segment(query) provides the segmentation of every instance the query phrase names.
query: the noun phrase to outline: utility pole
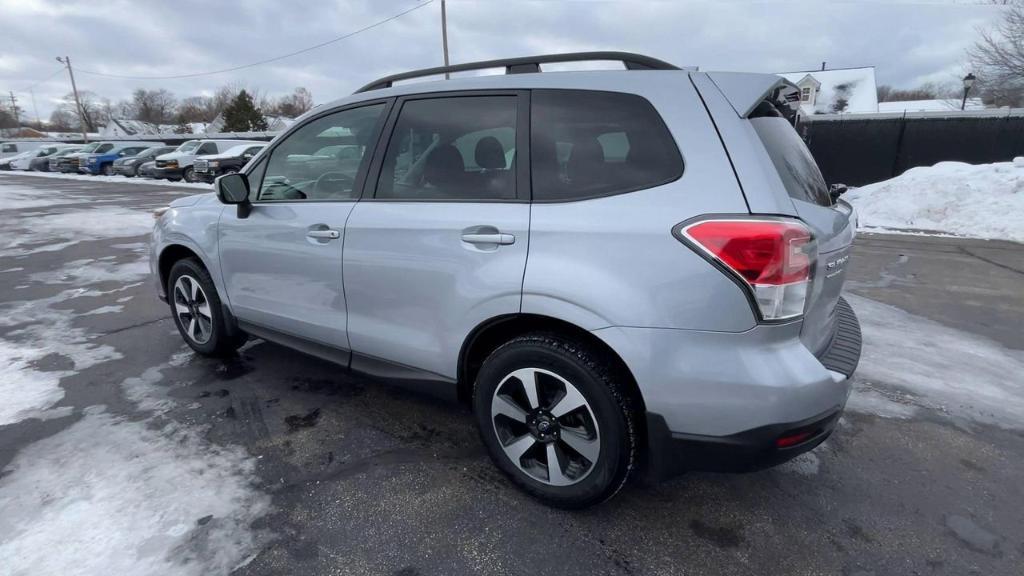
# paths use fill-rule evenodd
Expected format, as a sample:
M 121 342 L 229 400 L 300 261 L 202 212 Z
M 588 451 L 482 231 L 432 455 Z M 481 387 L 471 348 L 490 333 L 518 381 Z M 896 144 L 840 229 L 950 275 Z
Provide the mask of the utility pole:
M 41 121 L 39 115 L 35 97 L 34 96 L 34 91 L 30 88 L 29 90 L 32 103 L 37 126 L 37 128 L 41 128 Z
M 441 9 L 442 31 L 444 66 L 448 68 L 449 64 L 448 39 L 447 33 L 446 12 L 446 4 L 445 0 L 441 0 Z M 450 77 L 449 73 L 445 71 L 445 79 L 449 79 Z
M 11 111 L 14 116 L 16 129 L 20 127 L 20 121 L 18 112 L 17 101 L 13 91 L 10 91 L 9 94 L 11 102 Z
M 83 141 L 83 143 L 88 143 L 87 129 L 88 130 L 85 118 L 84 110 L 81 104 L 74 77 L 70 59 L 68 56 L 62 58 L 57 56 L 56 60 L 66 65 L 68 71 L 79 116 Z

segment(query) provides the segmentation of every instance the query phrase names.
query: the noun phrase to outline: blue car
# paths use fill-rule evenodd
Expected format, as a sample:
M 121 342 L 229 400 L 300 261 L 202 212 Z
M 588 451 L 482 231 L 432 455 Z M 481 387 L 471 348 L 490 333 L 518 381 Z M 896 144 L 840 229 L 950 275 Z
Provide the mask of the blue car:
M 79 158 L 78 172 L 95 175 L 114 175 L 113 164 L 115 160 L 123 157 L 135 155 L 153 146 L 162 146 L 163 142 L 151 142 L 134 141 L 130 142 L 100 142 L 93 152 L 84 155 Z

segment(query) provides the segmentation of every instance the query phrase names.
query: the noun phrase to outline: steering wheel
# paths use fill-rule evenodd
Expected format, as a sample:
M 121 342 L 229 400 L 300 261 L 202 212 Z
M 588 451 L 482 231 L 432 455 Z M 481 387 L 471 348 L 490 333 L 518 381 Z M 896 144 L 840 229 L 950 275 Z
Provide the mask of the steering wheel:
M 319 176 L 315 182 L 312 193 L 315 197 L 319 198 L 339 195 L 341 192 L 350 191 L 354 188 L 355 180 L 352 176 L 340 171 L 330 171 Z M 324 191 L 325 187 L 330 189 Z

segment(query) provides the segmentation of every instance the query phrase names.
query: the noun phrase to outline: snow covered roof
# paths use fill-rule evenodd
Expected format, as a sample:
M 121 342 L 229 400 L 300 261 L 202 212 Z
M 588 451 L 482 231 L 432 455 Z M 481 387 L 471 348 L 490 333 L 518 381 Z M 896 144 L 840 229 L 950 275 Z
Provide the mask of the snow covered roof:
M 840 114 L 874 113 L 878 112 L 877 90 L 874 67 L 852 68 L 778 73 L 796 85 L 809 76 L 820 85 L 812 106 L 807 103 L 801 105 L 802 111 L 805 115 L 816 114 Z
M 949 99 L 936 99 L 889 102 L 878 102 L 878 112 L 885 113 L 944 111 L 959 111 L 960 109 L 962 100 L 957 98 Z M 967 98 L 965 110 L 984 110 L 986 108 L 981 98 Z

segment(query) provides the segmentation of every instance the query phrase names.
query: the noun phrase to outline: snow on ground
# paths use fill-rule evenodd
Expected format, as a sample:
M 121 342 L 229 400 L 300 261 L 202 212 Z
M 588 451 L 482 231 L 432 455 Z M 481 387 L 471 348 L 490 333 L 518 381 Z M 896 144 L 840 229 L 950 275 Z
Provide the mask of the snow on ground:
M 844 198 L 856 207 L 860 227 L 864 229 L 888 229 L 925 231 L 988 239 L 1001 239 L 1024 242 L 1024 167 L 1011 162 L 975 165 L 958 162 L 942 162 L 933 166 L 912 168 L 896 178 L 850 190 Z
M 888 417 L 909 418 L 920 408 L 932 409 L 960 421 L 973 421 L 1011 429 L 1024 429 L 1024 387 L 1020 375 L 1024 373 L 1024 353 L 1006 348 L 988 339 L 951 328 L 869 299 L 852 295 L 846 295 L 862 324 L 864 347 L 855 380 L 855 388 L 848 404 L 849 409 Z
M 100 296 L 115 295 L 143 283 L 149 273 L 145 258 L 120 259 L 125 251 L 141 256 L 146 250 L 145 242 L 129 242 L 112 246 L 110 255 L 65 262 L 59 269 L 27 275 L 19 265 L 2 270 L 4 282 L 41 283 L 61 286 L 61 291 L 48 297 L 0 302 L 0 434 L 28 418 L 48 419 L 76 415 L 80 418 L 55 434 L 23 448 L 0 474 L 0 573 L 5 575 L 66 574 L 151 574 L 184 575 L 226 574 L 253 557 L 269 534 L 251 527 L 254 520 L 269 512 L 269 497 L 256 488 L 255 461 L 240 448 L 218 446 L 205 439 L 203 429 L 174 422 L 162 416 L 177 404 L 168 396 L 163 372 L 186 365 L 194 357 L 189 350 L 176 353 L 168 360 L 120 383 L 124 397 L 139 408 L 129 419 L 107 412 L 103 406 L 59 406 L 73 375 L 123 355 L 82 325 L 95 314 L 117 314 L 122 306 L 83 303 Z M 34 197 L 0 179 L 0 247 L 5 257 L 58 250 L 84 240 L 127 238 L 148 233 L 153 223 L 150 213 L 92 202 L 88 207 L 57 205 L 73 203 L 76 192 L 56 189 L 44 196 L 33 190 Z M 97 289 L 100 282 L 114 283 L 114 288 Z
M 89 201 L 78 196 L 57 191 L 47 196 L 42 196 L 39 190 L 6 184 L 0 177 L 0 248 L 6 256 L 19 256 L 40 252 L 57 251 L 79 242 L 115 237 L 129 237 L 149 234 L 154 224 L 151 212 L 92 202 L 87 206 L 78 206 Z M 25 208 L 40 208 L 32 212 L 18 211 Z
M 69 180 L 78 180 L 90 182 L 106 182 L 126 184 L 136 184 L 194 188 L 207 191 L 212 189 L 212 184 L 202 183 L 173 182 L 165 180 L 138 178 L 129 178 L 122 176 L 110 176 L 49 172 L 12 171 L 10 175 Z
M 253 521 L 269 511 L 269 498 L 253 489 L 255 462 L 240 449 L 220 447 L 206 442 L 196 430 L 169 423 L 157 428 L 152 423 L 131 421 L 105 413 L 103 407 L 92 407 L 72 426 L 23 450 L 6 469 L 0 481 L 0 554 L 5 575 L 62 574 L 159 574 L 165 576 L 227 574 L 256 551 L 264 535 L 249 529 Z

